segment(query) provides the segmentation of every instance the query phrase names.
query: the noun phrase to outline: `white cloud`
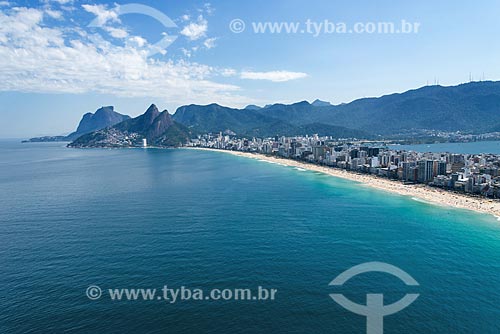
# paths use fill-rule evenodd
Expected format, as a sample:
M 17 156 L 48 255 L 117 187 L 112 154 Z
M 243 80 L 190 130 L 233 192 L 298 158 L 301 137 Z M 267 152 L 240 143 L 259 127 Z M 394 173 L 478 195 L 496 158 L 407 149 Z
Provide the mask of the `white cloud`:
M 39 0 L 46 5 L 44 7 L 47 9 L 51 9 L 51 7 L 55 6 L 60 10 L 68 11 L 68 12 L 76 10 L 76 9 L 73 5 L 75 1 L 73 0 Z
M 210 3 L 206 3 L 203 5 L 203 9 L 207 14 L 208 15 L 213 15 L 215 11 L 215 10 Z
M 45 12 L 46 14 L 52 18 L 57 19 L 59 19 L 58 20 L 62 18 L 62 12 L 60 11 L 50 9 L 46 9 Z
M 12 4 L 8 1 L 0 1 L 0 7 L 7 7 L 11 5 Z
M 261 72 L 243 71 L 240 75 L 241 79 L 260 80 L 266 80 L 276 82 L 284 82 L 303 78 L 307 77 L 307 74 L 302 72 L 278 71 Z
M 190 15 L 186 14 L 184 15 L 182 15 L 181 18 L 182 21 L 189 21 L 190 19 Z
M 106 6 L 102 5 L 91 5 L 85 4 L 81 6 L 86 10 L 86 11 L 95 15 L 97 21 L 97 25 L 99 25 L 113 37 L 119 39 L 123 39 L 128 37 L 129 35 L 125 28 L 117 27 L 110 26 L 109 23 L 120 23 L 118 11 L 118 7 L 108 10 Z
M 229 68 L 225 68 L 219 73 L 223 76 L 225 77 L 229 77 L 236 76 L 237 75 L 237 71 L 233 69 Z
M 128 37 L 129 34 L 128 33 L 125 29 L 112 27 L 107 26 L 103 28 L 113 37 L 118 39 L 122 39 Z
M 133 36 L 129 38 L 128 41 L 133 46 L 135 46 L 139 48 L 142 48 L 147 45 L 147 40 L 139 36 Z
M 101 26 L 103 26 L 109 22 L 120 22 L 118 12 L 116 7 L 113 9 L 109 10 L 103 5 L 93 5 L 85 4 L 81 6 L 86 11 L 95 15 L 97 19 L 97 24 Z
M 184 56 L 188 58 L 190 58 L 192 55 L 192 51 L 185 48 L 182 48 L 180 49 Z
M 225 70 L 187 61 L 155 60 L 147 57 L 147 48 L 151 47 L 145 40 L 132 37 L 122 46 L 115 45 L 105 40 L 98 34 L 89 34 L 75 27 L 66 37 L 65 35 L 70 29 L 66 27 L 46 27 L 42 25 L 43 11 L 38 9 L 19 8 L 11 11 L 0 11 L 0 87 L 0 91 L 15 91 L 45 93 L 83 93 L 96 92 L 118 96 L 158 98 L 171 103 L 200 103 L 205 104 L 215 102 L 226 104 L 241 104 L 253 101 L 240 95 L 238 86 L 220 83 L 213 81 Z M 79 34 L 78 40 L 74 37 L 75 33 Z
M 206 36 L 206 33 L 208 29 L 208 22 L 200 15 L 198 18 L 197 22 L 192 22 L 185 26 L 179 33 L 187 37 L 191 40 L 194 41 Z
M 208 49 L 214 48 L 216 46 L 215 42 L 217 38 L 209 38 L 205 40 L 203 44 L 204 44 L 204 46 Z
M 45 3 L 55 2 L 61 5 L 64 5 L 73 3 L 73 0 L 44 0 Z

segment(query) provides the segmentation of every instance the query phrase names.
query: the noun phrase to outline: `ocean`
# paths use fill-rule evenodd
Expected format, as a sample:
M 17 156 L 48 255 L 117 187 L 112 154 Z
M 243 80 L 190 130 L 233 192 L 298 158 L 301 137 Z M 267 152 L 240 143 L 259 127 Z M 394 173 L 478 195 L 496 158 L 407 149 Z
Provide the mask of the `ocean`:
M 443 152 L 447 152 L 461 154 L 482 154 L 480 153 L 499 154 L 500 156 L 500 141 L 480 141 L 478 142 L 456 143 L 443 143 L 429 144 L 407 145 L 390 145 L 390 147 L 394 149 L 407 150 L 412 150 L 418 152 L 434 152 L 438 153 Z
M 365 304 L 368 293 L 383 293 L 385 304 L 396 302 L 409 292 L 420 296 L 408 307 L 383 319 L 384 333 L 500 333 L 500 223 L 495 217 L 462 210 L 435 206 L 406 197 L 382 192 L 359 184 L 318 173 L 215 152 L 180 149 L 68 149 L 61 143 L 20 143 L 16 141 L 0 141 L 0 333 L 322 333 L 366 333 L 366 317 L 346 310 L 330 298 L 328 294 L 339 293 L 359 304 Z M 105 293 L 110 289 L 141 288 L 160 289 L 166 285 L 170 288 L 183 287 L 205 291 L 260 287 L 277 290 L 274 300 L 178 300 L 174 303 L 164 300 L 113 300 Z M 366 273 L 354 277 L 341 286 L 329 286 L 332 280 L 350 267 L 373 261 L 387 263 L 404 270 L 418 282 L 419 286 L 407 286 L 399 278 L 379 272 Z M 102 292 L 100 299 L 88 294 L 89 286 L 98 286 Z

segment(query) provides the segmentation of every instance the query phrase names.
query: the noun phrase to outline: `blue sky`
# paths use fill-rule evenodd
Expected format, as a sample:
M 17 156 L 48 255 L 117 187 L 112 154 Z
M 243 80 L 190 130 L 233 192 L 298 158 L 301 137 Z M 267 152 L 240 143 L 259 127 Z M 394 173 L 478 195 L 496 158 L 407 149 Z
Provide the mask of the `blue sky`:
M 468 82 L 470 72 L 474 79 L 500 80 L 498 35 L 500 31 L 500 2 L 491 0 L 480 3 L 448 1 L 301 1 L 297 0 L 211 1 L 103 1 L 53 0 L 31 1 L 9 0 L 0 2 L 0 138 L 69 133 L 74 129 L 82 115 L 103 105 L 114 105 L 117 111 L 134 116 L 141 114 L 151 102 L 173 113 L 178 106 L 191 103 L 206 104 L 213 102 L 236 107 L 248 104 L 288 103 L 319 98 L 336 104 L 362 97 L 374 96 L 403 91 L 439 81 L 442 86 Z M 398 28 L 402 20 L 420 25 L 418 31 L 405 34 L 370 33 L 303 33 L 307 20 L 319 24 L 326 21 L 351 28 L 357 23 L 391 22 Z M 120 10 L 131 3 L 146 5 L 168 16 L 178 27 L 167 27 L 148 15 L 132 14 L 120 15 Z M 300 27 L 297 33 L 255 33 L 252 25 L 260 22 L 297 23 Z M 167 36 L 178 36 L 166 49 L 156 49 L 154 44 Z M 231 32 L 230 23 L 237 18 L 245 23 L 245 30 L 240 33 Z M 98 27 L 87 27 L 94 20 L 100 23 Z

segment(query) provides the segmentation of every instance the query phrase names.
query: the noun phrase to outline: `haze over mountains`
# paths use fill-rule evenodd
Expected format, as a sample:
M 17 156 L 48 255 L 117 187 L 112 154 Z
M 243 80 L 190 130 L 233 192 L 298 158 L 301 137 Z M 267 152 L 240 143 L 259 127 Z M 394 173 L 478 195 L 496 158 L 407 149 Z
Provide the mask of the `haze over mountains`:
M 311 104 L 305 101 L 289 105 L 276 104 L 260 108 L 232 109 L 219 106 L 215 104 L 204 106 L 191 105 L 180 107 L 174 115 L 175 120 L 185 125 L 206 132 L 217 132 L 229 129 L 241 135 L 264 136 L 306 134 L 305 130 L 315 133 L 342 137 L 344 133 L 359 136 L 364 134 L 385 136 L 410 130 L 420 130 L 462 131 L 477 133 L 500 131 L 500 82 L 474 82 L 451 87 L 428 86 L 398 94 L 393 94 L 375 98 L 365 98 L 356 100 L 350 103 L 338 105 L 328 105 L 321 101 Z
M 216 133 L 220 132 L 227 133 L 234 133 L 241 136 L 264 137 L 279 135 L 299 135 L 316 133 L 320 135 L 330 135 L 336 137 L 346 138 L 359 137 L 365 137 L 370 134 L 360 130 L 324 123 L 312 122 L 307 121 L 307 115 L 299 115 L 315 108 L 307 102 L 303 102 L 286 106 L 277 104 L 259 109 L 236 109 L 213 104 L 205 106 L 193 105 L 180 107 L 173 116 L 174 120 L 191 128 L 200 133 Z M 274 113 L 279 111 L 280 115 Z
M 311 134 L 327 135 L 338 138 L 362 138 L 385 137 L 398 133 L 403 133 L 418 130 L 432 130 L 450 132 L 458 131 L 478 134 L 483 133 L 500 131 L 500 82 L 474 82 L 450 87 L 428 86 L 398 94 L 393 94 L 375 98 L 363 98 L 346 104 L 334 105 L 324 101 L 316 100 L 311 104 L 305 101 L 288 105 L 282 104 L 275 104 L 262 107 L 251 105 L 241 109 L 231 108 L 213 104 L 202 106 L 193 104 L 179 107 L 173 116 L 164 111 L 160 113 L 154 104 L 142 115 L 133 119 L 115 112 L 113 107 L 102 107 L 93 114 L 85 114 L 76 132 L 59 140 L 76 140 L 83 147 L 88 140 L 94 144 L 111 140 L 112 134 L 119 137 L 126 137 L 130 135 L 146 139 L 151 144 L 176 146 L 182 140 L 197 134 L 222 132 L 227 134 L 252 137 L 287 136 Z
M 98 109 L 97 109 L 95 113 L 88 113 L 84 114 L 78 126 L 76 131 L 66 136 L 51 136 L 31 138 L 29 141 L 34 142 L 59 141 L 72 141 L 85 134 L 111 126 L 112 126 L 130 118 L 130 116 L 121 114 L 114 111 L 114 106 L 104 106 Z

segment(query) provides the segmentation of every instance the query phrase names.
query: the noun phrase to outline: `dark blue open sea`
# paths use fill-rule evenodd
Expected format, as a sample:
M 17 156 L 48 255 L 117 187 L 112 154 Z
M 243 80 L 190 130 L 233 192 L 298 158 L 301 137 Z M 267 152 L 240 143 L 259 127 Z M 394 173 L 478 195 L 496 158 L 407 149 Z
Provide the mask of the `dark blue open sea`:
M 358 304 L 366 303 L 366 293 L 383 293 L 386 304 L 399 300 L 407 293 L 419 293 L 420 297 L 406 309 L 384 318 L 384 333 L 500 333 L 500 222 L 494 217 L 461 210 L 438 207 L 324 175 L 217 152 L 148 149 L 96 150 L 66 149 L 62 143 L 21 144 L 15 141 L 1 141 L 0 151 L 0 333 L 366 333 L 366 318 L 344 309 L 329 297 L 329 293 L 341 293 Z M 161 288 L 165 285 L 173 288 L 226 289 L 263 287 L 278 290 L 275 300 L 186 300 L 173 303 L 163 300 L 112 301 L 105 291 L 117 288 Z M 395 277 L 380 273 L 366 273 L 355 277 L 340 287 L 328 286 L 331 280 L 351 266 L 377 260 L 397 266 L 412 276 L 421 285 L 407 286 Z M 89 285 L 98 285 L 104 293 L 98 300 L 90 300 L 85 294 Z

